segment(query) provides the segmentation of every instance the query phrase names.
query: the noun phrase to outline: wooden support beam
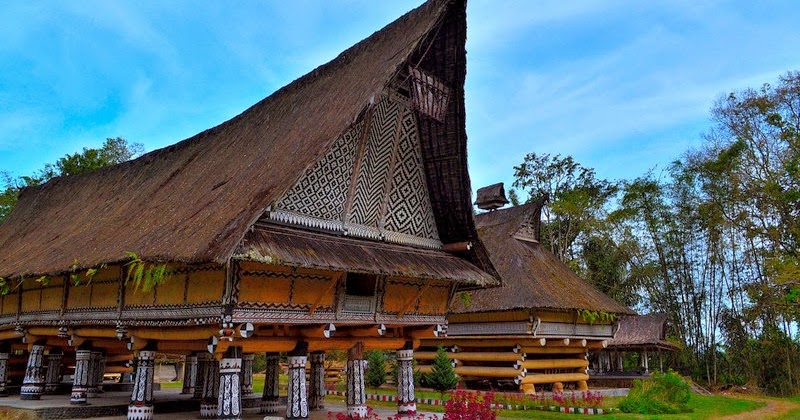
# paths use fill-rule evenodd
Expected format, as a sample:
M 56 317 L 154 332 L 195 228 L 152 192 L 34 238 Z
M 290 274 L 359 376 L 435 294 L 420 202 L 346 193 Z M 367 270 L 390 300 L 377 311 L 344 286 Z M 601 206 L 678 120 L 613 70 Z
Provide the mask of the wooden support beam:
M 457 359 L 463 362 L 469 362 L 474 361 L 487 362 L 498 361 L 509 362 L 524 361 L 526 356 L 525 353 L 501 352 L 466 352 L 452 353 L 448 352 L 448 358 L 451 360 Z M 437 352 L 425 351 L 414 352 L 414 358 L 418 360 L 433 360 Z
M 584 368 L 587 368 L 589 364 L 588 360 L 580 359 L 539 359 L 537 360 L 527 360 L 522 362 L 521 366 L 526 369 L 531 370 L 554 369 Z
M 583 373 L 569 373 L 547 374 L 538 374 L 532 373 L 521 379 L 521 384 L 545 384 L 557 382 L 569 382 L 588 381 L 590 375 Z
M 526 352 L 529 358 L 534 354 L 585 354 L 586 349 L 579 347 L 523 347 L 521 351 Z
M 478 377 L 501 378 L 514 378 L 525 375 L 525 371 L 510 367 L 478 366 L 459 366 L 454 369 L 456 374 L 463 377 Z M 430 374 L 432 371 L 432 367 L 428 365 L 423 365 L 418 367 L 420 373 Z

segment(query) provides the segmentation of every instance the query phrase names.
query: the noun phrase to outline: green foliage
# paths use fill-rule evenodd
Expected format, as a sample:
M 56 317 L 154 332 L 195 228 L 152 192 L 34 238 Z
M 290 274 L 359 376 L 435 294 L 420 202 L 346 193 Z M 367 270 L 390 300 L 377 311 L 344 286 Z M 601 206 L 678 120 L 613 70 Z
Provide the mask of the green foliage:
M 0 171 L 3 186 L 0 192 L 0 223 L 7 216 L 16 205 L 19 195 L 24 188 L 42 184 L 55 177 L 74 175 L 86 173 L 127 161 L 143 153 L 143 146 L 139 143 L 129 143 L 126 139 L 118 138 L 107 138 L 100 148 L 84 148 L 83 151 L 65 155 L 53 163 L 46 164 L 44 168 L 29 176 L 14 177 L 8 172 Z
M 164 283 L 172 274 L 166 263 L 155 264 L 144 261 L 135 253 L 130 251 L 124 251 L 131 260 L 124 265 L 127 267 L 126 285 L 129 282 L 133 282 L 136 290 L 140 288 L 145 292 L 150 290 L 157 285 Z
M 463 291 L 458 294 L 461 303 L 464 308 L 469 308 L 471 305 L 471 293 L 468 291 Z
M 386 357 L 383 351 L 379 350 L 372 350 L 367 352 L 367 359 L 368 363 L 365 375 L 365 381 L 367 385 L 374 388 L 378 388 L 385 383 L 387 374 L 386 369 Z
M 592 324 L 596 323 L 597 321 L 608 322 L 612 322 L 616 320 L 616 314 L 605 312 L 607 311 L 596 311 L 585 309 L 578 309 L 577 312 L 580 317 L 584 320 Z
M 605 217 L 606 207 L 618 191 L 618 184 L 604 179 L 597 178 L 593 169 L 584 167 L 569 156 L 563 158 L 559 155 L 529 153 L 525 156 L 523 162 L 514 168 L 514 187 L 523 189 L 529 195 L 529 200 L 548 195 L 550 201 L 542 210 L 543 221 L 542 242 L 563 261 L 567 262 L 575 257 L 574 245 L 585 236 L 594 232 Z
M 677 373 L 671 371 L 662 374 L 657 372 L 649 379 L 641 380 L 636 379 L 627 397 L 619 405 L 620 410 L 627 413 L 648 414 L 672 414 L 692 411 L 688 406 L 692 391 L 690 387 Z
M 432 370 L 430 374 L 424 374 L 424 383 L 431 388 L 442 393 L 451 389 L 455 389 L 459 381 L 459 377 L 457 376 L 446 351 L 441 345 L 437 350 L 437 352 L 432 364 Z

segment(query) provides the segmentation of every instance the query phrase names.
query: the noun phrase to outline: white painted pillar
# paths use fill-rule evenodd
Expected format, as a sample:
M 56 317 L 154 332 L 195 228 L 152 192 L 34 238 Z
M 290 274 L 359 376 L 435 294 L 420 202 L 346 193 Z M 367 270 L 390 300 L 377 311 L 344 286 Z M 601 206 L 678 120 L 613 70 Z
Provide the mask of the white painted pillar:
M 154 411 L 153 402 L 153 386 L 154 370 L 156 351 L 152 350 L 139 350 L 136 368 L 136 374 L 130 402 L 128 408 L 127 420 L 152 420 Z

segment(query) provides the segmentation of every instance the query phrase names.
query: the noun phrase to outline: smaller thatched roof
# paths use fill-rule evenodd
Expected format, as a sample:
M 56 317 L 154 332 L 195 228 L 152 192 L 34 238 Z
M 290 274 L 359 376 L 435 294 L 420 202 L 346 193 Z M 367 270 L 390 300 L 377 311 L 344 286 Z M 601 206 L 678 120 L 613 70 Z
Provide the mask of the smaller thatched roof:
M 503 286 L 499 288 L 472 291 L 470 307 L 463 307 L 461 302 L 455 303 L 454 312 L 461 313 L 537 309 L 603 311 L 618 314 L 634 314 L 631 310 L 621 305 L 579 277 L 552 253 L 537 242 L 533 236 L 538 232 L 538 217 L 543 200 L 538 202 L 485 213 L 476 216 L 476 224 L 479 236 L 489 253 L 491 261 L 500 275 Z
M 622 319 L 619 324 L 619 329 L 614 339 L 609 342 L 608 349 L 631 350 L 649 348 L 659 348 L 672 351 L 678 350 L 678 346 L 671 342 L 665 339 L 665 326 L 667 319 L 667 314 L 654 314 L 627 316 Z

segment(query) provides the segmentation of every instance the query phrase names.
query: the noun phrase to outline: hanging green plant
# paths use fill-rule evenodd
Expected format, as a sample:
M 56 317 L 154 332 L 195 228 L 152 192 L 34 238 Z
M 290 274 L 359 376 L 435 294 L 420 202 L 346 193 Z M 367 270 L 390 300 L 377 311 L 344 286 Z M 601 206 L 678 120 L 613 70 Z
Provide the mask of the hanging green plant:
M 0 295 L 6 296 L 9 292 L 10 294 L 11 288 L 6 279 L 2 277 L 0 277 Z
M 471 305 L 471 293 L 468 291 L 464 291 L 459 293 L 459 298 L 464 308 L 469 308 Z
M 605 311 L 594 311 L 586 309 L 578 309 L 577 312 L 582 319 L 590 324 L 594 324 L 598 321 L 605 322 L 612 322 L 616 320 L 616 315 Z
M 140 289 L 145 292 L 150 291 L 154 287 L 165 282 L 172 274 L 166 263 L 155 264 L 144 261 L 135 253 L 130 251 L 125 251 L 126 255 L 131 259 L 123 266 L 127 267 L 127 275 L 124 283 L 133 282 L 136 290 Z

